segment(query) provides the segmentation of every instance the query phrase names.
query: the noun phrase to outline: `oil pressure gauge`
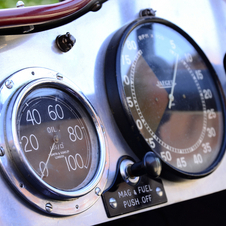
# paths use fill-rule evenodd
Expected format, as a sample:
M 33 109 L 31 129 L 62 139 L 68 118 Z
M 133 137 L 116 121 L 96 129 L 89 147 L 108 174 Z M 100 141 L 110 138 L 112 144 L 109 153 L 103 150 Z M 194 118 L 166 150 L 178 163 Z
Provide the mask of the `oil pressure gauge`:
M 42 209 L 47 210 L 46 204 L 52 204 L 51 213 L 63 215 L 68 215 L 77 213 L 83 211 L 94 203 L 100 195 L 106 182 L 106 177 L 108 165 L 105 141 L 100 120 L 92 107 L 78 88 L 77 88 L 64 77 L 53 71 L 41 68 L 29 68 L 20 71 L 11 76 L 2 86 L 1 95 L 2 100 L 1 118 L 2 131 L 5 131 L 4 137 L 1 135 L 1 145 L 5 153 L 1 160 L 2 167 L 8 177 L 12 183 L 22 195 L 32 203 Z M 24 82 L 20 81 L 22 77 Z
M 110 43 L 107 52 L 105 69 L 107 93 L 114 117 L 123 135 L 135 153 L 141 158 L 149 151 L 154 151 L 162 161 L 164 168 L 163 173 L 174 175 L 184 178 L 196 178 L 204 176 L 212 172 L 220 162 L 225 150 L 225 141 L 224 137 L 225 127 L 225 110 L 223 94 L 219 81 L 213 68 L 201 49 L 183 30 L 168 21 L 153 17 L 145 17 L 137 20 L 117 31 Z
M 91 180 L 95 174 L 97 169 L 100 156 L 96 131 L 87 114 L 78 102 L 65 92 L 52 87 L 41 88 L 37 88 L 27 95 L 20 104 L 19 111 L 17 111 L 17 105 L 14 105 L 15 112 L 12 113 L 17 115 L 12 123 L 15 127 L 16 137 L 12 138 L 16 140 L 18 136 L 18 142 L 20 145 L 14 154 L 19 166 L 20 166 L 30 174 L 34 174 L 34 183 L 38 179 L 41 186 L 42 182 L 44 187 L 48 185 L 59 190 L 63 190 L 66 196 L 75 196 L 72 191 L 76 192 L 87 185 Z M 20 164 L 21 158 L 25 159 Z M 11 123 L 9 123 L 9 130 L 11 127 Z

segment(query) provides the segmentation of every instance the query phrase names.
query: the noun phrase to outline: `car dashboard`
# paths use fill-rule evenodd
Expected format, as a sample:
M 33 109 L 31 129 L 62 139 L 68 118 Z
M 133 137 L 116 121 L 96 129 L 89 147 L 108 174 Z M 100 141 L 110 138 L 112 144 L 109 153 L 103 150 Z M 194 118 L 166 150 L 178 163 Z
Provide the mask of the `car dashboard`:
M 119 223 L 134 225 L 142 224 L 147 225 L 198 225 L 205 217 L 209 223 L 214 215 L 221 213 L 226 189 L 225 123 L 226 57 L 226 0 L 179 1 L 135 0 L 110 0 L 106 1 L 80 0 L 67 0 L 51 5 L 57 9 L 52 13 L 51 8 L 46 6 L 44 15 L 39 7 L 21 7 L 11 10 L 1 10 L 0 24 L 0 169 L 1 204 L 0 225 L 109 225 Z M 195 217 L 185 217 L 185 222 L 178 222 L 190 210 Z M 170 222 L 163 217 L 162 213 L 170 217 Z M 63 13 L 63 6 L 68 4 L 67 8 Z M 206 208 L 206 216 L 202 208 Z

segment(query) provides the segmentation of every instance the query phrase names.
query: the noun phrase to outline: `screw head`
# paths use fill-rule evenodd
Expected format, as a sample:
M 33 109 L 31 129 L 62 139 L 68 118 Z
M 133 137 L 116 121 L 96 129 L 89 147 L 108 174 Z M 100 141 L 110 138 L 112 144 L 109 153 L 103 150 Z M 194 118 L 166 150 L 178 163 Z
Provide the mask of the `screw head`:
M 162 192 L 161 188 L 157 187 L 156 189 L 156 193 L 161 197 L 163 196 L 163 190 Z
M 101 190 L 98 186 L 95 190 L 95 194 L 98 196 L 102 195 L 101 194 Z
M 14 84 L 12 80 L 6 80 L 5 85 L 8 89 L 12 89 Z
M 59 73 L 58 74 L 57 72 L 56 77 L 58 80 L 63 80 L 63 75 Z
M 52 204 L 51 203 L 47 203 L 45 207 L 46 211 L 49 213 L 51 213 L 53 209 Z
M 109 201 L 110 206 L 114 209 L 118 208 L 117 207 L 117 203 L 116 199 L 112 198 L 110 198 Z

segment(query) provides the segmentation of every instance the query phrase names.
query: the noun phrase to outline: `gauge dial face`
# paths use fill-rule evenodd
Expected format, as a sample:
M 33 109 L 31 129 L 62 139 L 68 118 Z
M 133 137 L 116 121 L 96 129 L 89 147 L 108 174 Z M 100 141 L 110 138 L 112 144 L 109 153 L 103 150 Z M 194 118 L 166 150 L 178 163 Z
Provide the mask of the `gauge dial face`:
M 54 188 L 67 191 L 71 190 L 75 191 L 84 187 L 91 181 L 97 171 L 100 154 L 96 131 L 92 121 L 85 110 L 77 100 L 67 93 L 61 90 L 54 88 L 39 88 L 30 92 L 21 102 L 17 116 L 17 132 L 22 152 L 26 159 L 27 163 L 38 176 L 43 181 Z
M 125 29 L 118 46 L 116 63 L 117 77 L 117 83 L 120 100 L 122 104 L 131 128 L 135 127 L 140 139 L 146 142 L 149 150 L 153 150 L 167 165 L 176 170 L 188 174 L 201 174 L 208 171 L 215 164 L 218 157 L 224 150 L 222 150 L 224 127 L 224 111 L 222 103 L 222 97 L 220 93 L 212 67 L 200 49 L 191 38 L 178 28 L 160 20 L 153 21 L 150 19 L 142 22 L 138 22 Z M 137 153 L 141 150 L 135 150 Z

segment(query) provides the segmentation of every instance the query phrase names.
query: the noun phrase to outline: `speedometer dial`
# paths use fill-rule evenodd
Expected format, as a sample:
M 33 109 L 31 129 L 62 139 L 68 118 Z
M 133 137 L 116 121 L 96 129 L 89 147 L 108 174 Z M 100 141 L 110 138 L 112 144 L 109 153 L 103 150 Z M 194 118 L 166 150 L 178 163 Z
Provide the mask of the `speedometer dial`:
M 182 30 L 167 21 L 156 18 L 145 18 L 136 21 L 117 32 L 110 43 L 106 58 L 106 83 L 110 104 L 116 120 L 124 136 L 136 154 L 140 157 L 146 152 L 152 150 L 161 158 L 167 168 L 184 177 L 200 177 L 212 172 L 219 162 L 224 152 L 225 146 L 223 136 L 225 127 L 223 97 L 215 72 L 204 54 L 194 41 Z M 115 65 L 110 65 L 111 61 L 115 59 Z

